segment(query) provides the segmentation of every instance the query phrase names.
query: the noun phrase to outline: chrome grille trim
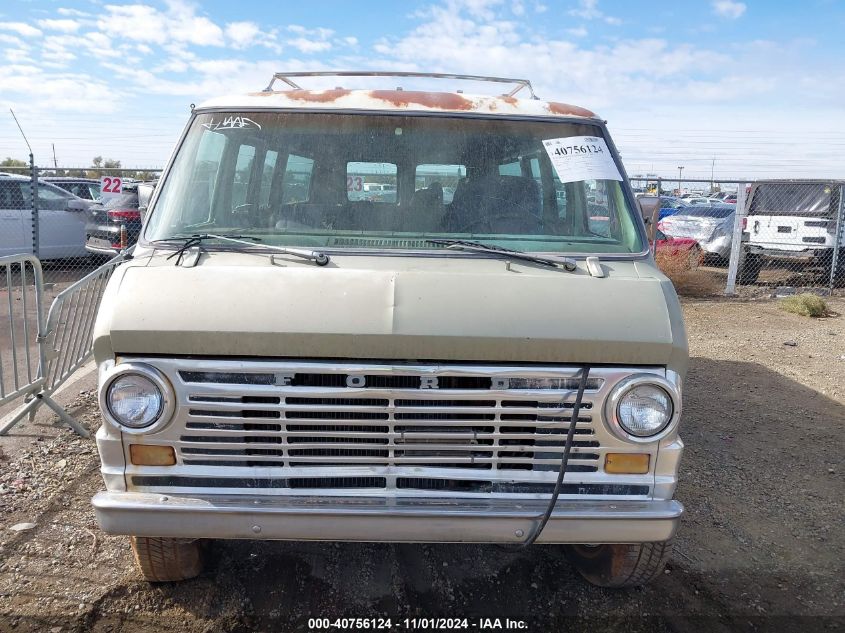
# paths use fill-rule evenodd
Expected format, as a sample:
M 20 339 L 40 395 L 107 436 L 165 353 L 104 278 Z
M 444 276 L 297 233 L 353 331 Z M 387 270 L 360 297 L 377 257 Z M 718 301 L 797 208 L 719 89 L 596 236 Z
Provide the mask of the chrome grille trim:
M 128 444 L 140 438 L 124 436 L 128 488 L 146 491 L 190 492 L 196 488 L 178 483 L 204 481 L 203 490 L 227 493 L 353 495 L 364 489 L 389 497 L 474 496 L 543 498 L 556 477 L 576 389 L 490 389 L 491 379 L 562 379 L 563 386 L 577 383 L 578 366 L 502 366 L 324 363 L 156 358 L 126 359 L 155 365 L 174 386 L 176 410 L 172 421 L 159 431 L 144 437 L 148 443 L 173 445 L 177 453 L 176 467 L 133 467 L 128 458 Z M 661 368 L 594 368 L 579 417 L 563 497 L 648 498 L 654 483 L 654 474 L 615 476 L 603 474 L 604 454 L 609 451 L 651 452 L 654 464 L 658 446 L 632 446 L 611 435 L 603 421 L 603 404 L 608 392 L 621 380 L 636 372 L 666 377 Z M 340 387 L 349 375 L 382 377 L 375 387 Z M 444 384 L 462 384 L 462 388 L 410 388 L 423 377 L 435 377 Z M 199 382 L 211 374 L 223 374 L 228 382 Z M 402 388 L 385 388 L 394 377 L 401 377 Z M 313 386 L 317 381 L 331 386 Z

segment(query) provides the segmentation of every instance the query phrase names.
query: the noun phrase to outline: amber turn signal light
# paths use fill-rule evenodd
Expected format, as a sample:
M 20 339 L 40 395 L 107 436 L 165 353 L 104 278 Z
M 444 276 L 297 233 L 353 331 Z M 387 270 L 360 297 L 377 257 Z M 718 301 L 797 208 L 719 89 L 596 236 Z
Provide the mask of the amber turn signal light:
M 130 460 L 133 465 L 158 466 L 171 466 L 176 464 L 176 459 L 174 449 L 170 446 L 166 446 L 135 444 L 130 444 L 129 448 L 130 454 Z
M 609 453 L 607 453 L 605 463 L 605 472 L 615 474 L 647 474 L 649 470 L 650 457 L 649 454 Z

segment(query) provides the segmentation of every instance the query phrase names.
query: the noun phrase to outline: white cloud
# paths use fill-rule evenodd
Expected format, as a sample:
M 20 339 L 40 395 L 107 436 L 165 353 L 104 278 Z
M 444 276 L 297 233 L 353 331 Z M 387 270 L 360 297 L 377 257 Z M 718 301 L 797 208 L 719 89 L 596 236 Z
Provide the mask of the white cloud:
M 494 11 L 498 6 L 502 5 L 504 0 L 450 0 L 449 5 L 456 11 L 464 10 L 471 16 L 487 20 L 492 19 L 495 15 Z M 516 1 L 515 5 L 520 3 Z
M 331 40 L 335 34 L 334 30 L 321 27 L 310 29 L 304 27 L 300 25 L 293 24 L 288 26 L 287 30 L 300 36 L 286 41 L 286 44 L 306 54 L 311 54 L 328 51 L 333 48 L 333 44 Z
M 719 16 L 731 19 L 736 19 L 742 16 L 745 12 L 747 8 L 746 4 L 742 2 L 738 2 L 731 0 L 717 0 L 712 3 L 713 11 Z
M 63 16 L 80 17 L 91 17 L 91 14 L 86 12 L 75 9 L 69 8 L 58 8 L 57 11 L 58 14 Z
M 232 41 L 233 45 L 237 48 L 244 48 L 252 44 L 262 31 L 255 22 L 243 21 L 241 22 L 235 22 L 227 24 L 225 31 L 227 38 Z
M 332 48 L 331 42 L 304 38 L 295 38 L 287 41 L 287 44 L 304 53 L 314 53 L 326 51 Z
M 616 17 L 607 15 L 598 8 L 598 0 L 579 0 L 579 4 L 578 8 L 569 10 L 567 14 L 577 17 L 588 20 L 598 19 L 612 25 L 618 25 L 622 24 L 622 20 Z
M 208 18 L 196 14 L 194 6 L 179 0 L 169 0 L 166 11 L 161 11 L 153 6 L 142 4 L 114 5 L 105 5 L 105 15 L 99 18 L 97 25 L 100 30 L 106 33 L 118 33 L 123 37 L 136 41 L 162 45 L 170 41 L 183 42 L 200 46 L 222 46 L 224 42 L 223 29 Z
M 29 50 L 25 49 L 19 49 L 15 48 L 13 49 L 7 49 L 4 51 L 4 55 L 7 61 L 14 63 L 26 61 L 30 56 Z
M 267 32 L 262 31 L 257 23 L 249 21 L 240 21 L 226 24 L 225 33 L 226 37 L 232 47 L 239 50 L 248 48 L 254 46 L 261 46 L 278 53 L 283 49 L 277 40 L 277 30 L 274 29 Z
M 38 116 L 42 107 L 54 117 L 56 111 L 66 111 L 106 113 L 114 112 L 124 97 L 120 89 L 88 74 L 81 74 L 45 71 L 38 65 L 0 65 L 0 83 L 3 87 L 3 96 L 5 103 L 13 106 L 17 104 L 27 104 L 31 116 Z
M 105 14 L 97 20 L 97 26 L 101 32 L 109 34 L 118 34 L 128 39 L 150 43 L 163 44 L 168 40 L 167 20 L 164 15 L 152 6 L 136 4 L 128 5 L 105 5 Z
M 59 31 L 67 33 L 72 33 L 78 31 L 81 25 L 79 21 L 70 19 L 44 19 L 42 20 L 38 20 L 38 25 L 45 30 Z
M 566 30 L 567 33 L 574 37 L 582 38 L 587 36 L 588 32 L 586 28 L 582 26 L 583 27 L 571 28 Z
M 15 46 L 21 47 L 25 47 L 26 45 L 23 40 L 16 36 L 0 33 L 0 43 L 9 44 Z
M 38 29 L 28 24 L 21 22 L 0 22 L 0 30 L 12 31 L 24 37 L 32 37 L 41 36 L 42 32 Z

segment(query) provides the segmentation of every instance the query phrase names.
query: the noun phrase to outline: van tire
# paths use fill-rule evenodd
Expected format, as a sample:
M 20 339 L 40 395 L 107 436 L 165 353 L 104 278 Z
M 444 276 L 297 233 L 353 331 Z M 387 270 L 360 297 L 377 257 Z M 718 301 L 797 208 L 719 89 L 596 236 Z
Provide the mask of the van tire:
M 131 543 L 136 562 L 142 574 L 147 581 L 154 582 L 168 582 L 184 580 L 193 578 L 200 574 L 203 568 L 203 557 L 200 542 L 196 540 L 132 536 Z
M 739 274 L 739 282 L 743 285 L 752 285 L 756 283 L 763 265 L 763 259 L 758 255 L 746 254 L 746 255 Z
M 593 546 L 583 545 L 570 545 L 566 547 L 567 557 L 577 570 L 587 581 L 596 586 L 610 588 L 623 588 L 641 586 L 651 582 L 661 575 L 671 554 L 671 541 L 630 544 L 606 544 Z

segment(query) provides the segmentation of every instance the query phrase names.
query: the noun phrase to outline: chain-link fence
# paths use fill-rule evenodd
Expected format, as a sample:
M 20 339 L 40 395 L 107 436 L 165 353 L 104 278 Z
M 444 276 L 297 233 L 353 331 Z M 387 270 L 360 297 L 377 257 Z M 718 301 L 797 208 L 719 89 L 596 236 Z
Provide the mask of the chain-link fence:
M 754 294 L 791 293 L 806 290 L 829 293 L 845 286 L 845 258 L 839 254 L 845 244 L 845 214 L 843 210 L 843 182 L 806 180 L 728 181 L 635 179 L 631 181 L 644 207 L 656 205 L 660 208 L 653 231 L 653 246 L 658 263 L 675 280 L 679 275 L 689 279 L 690 271 L 694 270 L 700 283 L 694 285 L 710 294 Z
M 101 264 L 132 245 L 137 239 L 141 225 L 137 187 L 141 176 L 146 180 L 157 173 L 154 169 L 72 168 L 41 168 L 32 166 L 25 168 L 0 168 L 0 256 L 27 254 L 37 256 L 42 263 L 46 287 L 59 292 L 75 281 L 84 277 Z M 110 191 L 101 191 L 101 183 Z M 101 179 L 95 176 L 107 174 Z
M 834 289 L 845 285 L 845 263 L 840 255 L 845 236 L 843 232 L 843 183 L 836 181 L 777 180 L 754 182 L 749 188 L 746 202 L 736 221 L 741 246 L 735 260 L 737 286 L 749 286 Z

